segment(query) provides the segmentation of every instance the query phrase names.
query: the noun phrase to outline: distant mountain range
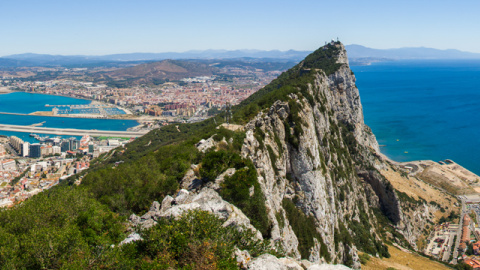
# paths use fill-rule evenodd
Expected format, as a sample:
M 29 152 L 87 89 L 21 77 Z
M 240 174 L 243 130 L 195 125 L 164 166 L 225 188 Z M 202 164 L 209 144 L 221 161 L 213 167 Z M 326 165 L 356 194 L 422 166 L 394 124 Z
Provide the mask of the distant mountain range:
M 282 51 L 274 50 L 270 51 L 254 50 L 236 50 L 232 51 L 224 50 L 206 50 L 204 51 L 170 52 L 162 53 L 137 53 L 117 54 L 98 56 L 75 55 L 71 56 L 26 53 L 24 54 L 18 54 L 0 57 L 0 67 L 7 67 L 32 66 L 83 66 L 102 65 L 111 66 L 117 64 L 129 62 L 139 62 L 157 61 L 169 59 L 177 60 L 182 59 L 241 59 L 245 60 L 252 59 L 262 59 L 266 62 L 288 62 L 292 61 L 297 62 L 304 58 L 310 51 L 296 51 L 292 50 L 286 51 Z
M 184 78 L 202 76 L 208 76 L 213 75 L 217 68 L 208 65 L 197 61 L 171 60 L 161 60 L 163 61 L 158 61 L 141 64 L 131 67 L 123 68 L 110 72 L 97 74 L 101 80 L 106 80 L 111 82 L 116 81 L 126 85 L 145 83 L 163 83 L 168 80 L 179 80 Z
M 350 59 L 371 58 L 398 60 L 413 59 L 480 59 L 480 53 L 474 53 L 461 51 L 452 49 L 444 50 L 435 49 L 431 48 L 419 47 L 404 48 L 392 49 L 374 49 L 359 45 L 354 44 L 345 46 L 347 50 L 348 56 Z
M 269 51 L 261 50 L 204 50 L 202 51 L 172 52 L 160 53 L 132 53 L 97 56 L 74 55 L 70 56 L 26 53 L 0 57 L 0 67 L 41 66 L 54 66 L 77 67 L 100 66 L 117 66 L 169 59 L 261 59 L 266 62 L 298 62 L 311 52 L 309 51 L 297 51 L 293 50 L 285 51 L 273 50 Z M 359 45 L 354 44 L 345 46 L 352 64 L 357 63 L 361 64 L 370 62 L 379 61 L 410 59 L 480 59 L 480 54 L 460 51 L 452 49 L 444 50 L 420 47 L 391 49 L 375 49 L 366 47 Z

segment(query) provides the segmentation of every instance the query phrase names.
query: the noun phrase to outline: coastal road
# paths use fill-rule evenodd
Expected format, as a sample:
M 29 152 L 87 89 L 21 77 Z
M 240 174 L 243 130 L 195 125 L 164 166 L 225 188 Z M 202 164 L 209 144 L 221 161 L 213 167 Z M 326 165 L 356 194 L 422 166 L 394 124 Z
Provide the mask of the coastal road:
M 21 132 L 32 133 L 53 134 L 58 135 L 66 135 L 81 136 L 85 135 L 96 136 L 109 136 L 132 137 L 139 137 L 149 132 L 147 131 L 119 131 L 97 130 L 93 130 L 71 129 L 53 128 L 33 126 L 10 125 L 0 124 L 0 130 L 9 131 Z
M 466 212 L 465 202 L 463 198 L 460 198 L 460 199 L 462 203 L 461 209 L 460 211 L 459 226 L 457 233 L 457 238 L 455 244 L 454 242 L 453 259 L 453 264 L 457 264 L 457 259 L 459 255 L 458 249 L 460 242 L 461 238 L 461 234 L 463 226 L 463 217 Z

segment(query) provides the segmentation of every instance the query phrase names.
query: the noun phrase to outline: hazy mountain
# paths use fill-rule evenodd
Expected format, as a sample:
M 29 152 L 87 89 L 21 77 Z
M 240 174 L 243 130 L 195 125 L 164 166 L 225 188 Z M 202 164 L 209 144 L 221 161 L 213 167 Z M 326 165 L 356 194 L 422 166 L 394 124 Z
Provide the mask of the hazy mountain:
M 392 49 L 377 49 L 369 48 L 361 45 L 353 44 L 351 45 L 347 45 L 346 48 L 350 59 L 365 58 L 372 58 L 377 59 L 379 58 L 396 60 L 407 59 L 480 59 L 480 54 L 476 53 L 466 52 L 452 49 L 444 50 L 430 48 L 420 47 L 412 47 Z
M 95 56 L 77 55 L 57 55 L 26 53 L 0 57 L 0 67 L 41 66 L 63 66 L 67 67 L 102 66 L 116 66 L 131 62 L 159 61 L 169 59 L 243 59 L 247 58 L 256 59 L 263 59 L 264 62 L 284 62 L 289 61 L 298 62 L 311 52 L 307 51 L 301 51 L 291 50 L 285 51 L 273 50 L 269 51 L 261 50 L 193 50 L 185 52 L 145 53 L 134 53 L 116 54 Z M 460 51 L 452 49 L 446 50 L 442 50 L 422 47 L 390 49 L 375 49 L 355 44 L 346 46 L 349 58 L 353 65 L 358 65 L 381 61 L 408 59 L 480 59 L 480 54 Z
M 286 51 L 271 50 L 273 51 L 251 50 L 204 50 L 202 51 L 172 52 L 160 53 L 137 53 L 117 54 L 98 56 L 72 55 L 72 56 L 59 55 L 39 54 L 28 53 L 11 55 L 0 58 L 0 60 L 7 59 L 23 61 L 16 64 L 9 61 L 7 62 L 9 66 L 74 66 L 72 65 L 82 66 L 95 64 L 99 65 L 110 64 L 113 62 L 138 61 L 150 61 L 170 59 L 223 59 L 246 58 L 264 58 L 270 61 L 292 61 L 297 62 L 304 58 L 310 52 L 306 51 L 296 51 L 292 50 Z M 2 61 L 0 61 L 0 66 L 4 66 Z
M 214 70 L 218 69 L 206 64 L 192 61 L 172 60 L 163 60 L 163 61 L 140 64 L 132 67 L 124 68 L 110 72 L 101 74 L 104 78 L 108 80 L 121 81 L 125 80 L 129 83 L 150 83 L 163 82 L 167 80 L 178 80 L 183 78 L 201 76 L 206 76 L 213 75 Z
M 33 64 L 28 61 L 21 60 L 19 59 L 1 58 L 0 59 L 0 67 L 5 67 L 9 68 L 12 67 L 27 66 L 31 66 L 29 65 Z

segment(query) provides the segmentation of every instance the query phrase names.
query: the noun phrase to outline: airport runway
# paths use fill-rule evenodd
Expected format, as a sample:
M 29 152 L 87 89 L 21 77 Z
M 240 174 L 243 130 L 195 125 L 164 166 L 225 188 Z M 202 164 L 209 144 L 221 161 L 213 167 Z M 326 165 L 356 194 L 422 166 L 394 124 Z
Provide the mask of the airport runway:
M 32 126 L 10 125 L 0 124 L 0 130 L 20 132 L 33 133 L 53 134 L 58 135 L 66 135 L 81 136 L 85 135 L 96 136 L 110 136 L 133 137 L 139 137 L 149 132 L 147 131 L 118 131 L 96 130 L 69 129 L 67 129 Z

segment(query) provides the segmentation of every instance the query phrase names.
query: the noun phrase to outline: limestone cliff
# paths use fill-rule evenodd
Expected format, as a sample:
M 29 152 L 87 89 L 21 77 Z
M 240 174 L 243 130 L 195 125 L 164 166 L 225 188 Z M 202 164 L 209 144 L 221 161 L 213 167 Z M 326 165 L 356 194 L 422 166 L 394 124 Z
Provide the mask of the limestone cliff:
M 360 268 L 357 249 L 378 256 L 389 256 L 384 243 L 386 239 L 415 249 L 418 238 L 423 234 L 428 223 L 433 223 L 434 217 L 432 213 L 438 211 L 438 206 L 429 203 L 419 195 L 406 194 L 398 191 L 398 185 L 393 186 L 385 175 L 400 169 L 381 156 L 378 144 L 369 127 L 365 125 L 359 92 L 355 84 L 355 77 L 349 66 L 345 47 L 340 42 L 331 42 L 310 55 L 306 59 L 245 101 L 234 110 L 234 120 L 246 123 L 231 130 L 245 135 L 240 153 L 243 159 L 252 161 L 259 187 L 250 186 L 250 196 L 261 190 L 270 226 L 266 235 L 279 252 L 299 261 L 303 259 L 315 263 L 341 263 L 354 268 Z M 253 224 L 241 210 L 221 198 L 224 178 L 233 177 L 238 173 L 245 172 L 244 168 L 225 168 L 209 179 L 200 176 L 199 169 L 205 166 L 202 161 L 197 165 L 193 165 L 183 179 L 181 186 L 190 191 L 182 191 L 174 199 L 167 196 L 161 204 L 154 205 L 151 211 L 141 218 L 134 216 L 130 220 L 135 224 L 153 224 L 156 219 L 168 216 L 179 216 L 183 210 L 199 208 L 213 213 L 225 220 L 225 224 L 241 224 L 250 228 Z M 213 135 L 210 139 L 200 141 L 197 145 L 198 150 L 204 153 L 226 149 L 233 145 L 233 139 L 216 142 Z M 257 237 L 262 238 L 258 230 Z
M 403 202 L 391 184 L 377 171 L 393 165 L 380 158 L 378 144 L 369 127 L 364 124 L 363 113 L 358 89 L 355 84 L 355 77 L 348 65 L 347 55 L 344 46 L 337 42 L 333 42 L 318 50 L 334 52 L 329 56 L 336 60 L 334 70 L 325 71 L 309 63 L 309 57 L 292 69 L 300 76 L 310 76 L 306 84 L 304 79 L 302 85 L 296 84 L 298 91 L 292 91 L 284 101 L 279 100 L 267 109 L 263 110 L 245 125 L 246 137 L 242 150 L 242 156 L 252 160 L 257 170 L 261 187 L 265 195 L 265 201 L 272 223 L 272 240 L 279 243 L 289 255 L 300 258 L 299 237 L 291 226 L 285 207 L 286 199 L 290 201 L 307 216 L 313 217 L 317 230 L 321 236 L 310 249 L 308 260 L 315 262 L 328 260 L 359 267 L 358 259 L 356 253 L 357 248 L 382 256 L 382 238 L 390 236 L 393 240 L 415 248 L 417 239 L 422 233 L 427 223 L 433 221 L 428 211 L 437 211 L 424 201 Z M 378 215 L 392 227 L 391 233 L 385 230 L 377 219 Z M 325 257 L 325 247 L 328 251 L 330 258 Z M 408 203 L 408 211 L 401 207 Z

